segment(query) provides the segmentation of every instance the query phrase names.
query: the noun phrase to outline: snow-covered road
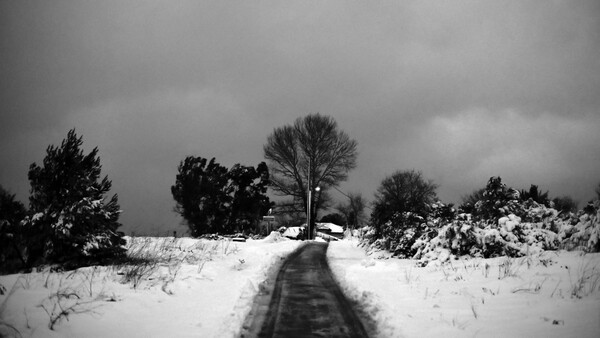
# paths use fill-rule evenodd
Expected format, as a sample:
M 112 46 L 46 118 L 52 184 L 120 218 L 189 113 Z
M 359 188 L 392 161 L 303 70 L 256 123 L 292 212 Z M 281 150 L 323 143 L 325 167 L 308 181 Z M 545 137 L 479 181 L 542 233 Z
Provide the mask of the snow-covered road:
M 265 312 L 256 311 L 252 325 L 244 337 L 368 337 L 367 332 L 348 301 L 333 278 L 326 259 L 327 242 L 308 242 L 289 256 L 279 270 L 270 299 L 269 305 Z

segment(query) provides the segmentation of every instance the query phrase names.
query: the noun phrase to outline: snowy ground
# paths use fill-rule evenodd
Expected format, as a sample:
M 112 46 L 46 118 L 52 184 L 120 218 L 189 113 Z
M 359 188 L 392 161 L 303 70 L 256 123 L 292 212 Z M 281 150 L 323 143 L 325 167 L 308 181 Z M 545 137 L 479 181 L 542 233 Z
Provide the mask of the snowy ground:
M 272 266 L 302 243 L 272 236 L 266 239 L 241 243 L 226 240 L 212 241 L 183 238 L 128 238 L 131 254 L 137 257 L 154 258 L 157 264 L 110 267 L 90 267 L 68 272 L 51 273 L 47 270 L 28 274 L 0 276 L 0 283 L 7 289 L 0 298 L 0 336 L 14 334 L 13 326 L 24 337 L 232 337 L 237 335 L 259 287 Z M 579 252 L 552 252 L 515 259 L 508 258 L 453 260 L 443 265 L 416 267 L 415 261 L 386 258 L 383 253 L 366 254 L 356 241 L 330 242 L 328 257 L 334 273 L 349 296 L 362 302 L 377 320 L 382 337 L 596 337 L 600 329 L 600 254 L 583 255 Z
M 380 252 L 369 255 L 353 241 L 331 242 L 328 252 L 328 258 L 333 271 L 345 291 L 351 298 L 361 301 L 377 320 L 381 335 L 387 337 L 600 337 L 600 253 L 583 255 L 579 252 L 547 252 L 522 258 L 466 259 L 452 260 L 442 265 L 438 263 L 425 267 L 415 267 L 415 261 L 390 258 Z
M 11 327 L 18 330 L 23 337 L 231 337 L 237 334 L 257 292 L 259 283 L 264 280 L 270 267 L 288 253 L 294 250 L 301 242 L 268 237 L 264 240 L 241 242 L 200 240 L 184 238 L 128 238 L 131 252 L 138 256 L 154 257 L 161 263 L 146 265 L 84 268 L 74 271 L 59 273 L 44 271 L 27 274 L 0 276 L 0 282 L 7 290 L 0 298 L 0 324 L 0 335 L 19 336 Z M 49 326 L 54 319 L 56 323 L 51 330 Z M 60 316 L 63 310 L 68 316 Z

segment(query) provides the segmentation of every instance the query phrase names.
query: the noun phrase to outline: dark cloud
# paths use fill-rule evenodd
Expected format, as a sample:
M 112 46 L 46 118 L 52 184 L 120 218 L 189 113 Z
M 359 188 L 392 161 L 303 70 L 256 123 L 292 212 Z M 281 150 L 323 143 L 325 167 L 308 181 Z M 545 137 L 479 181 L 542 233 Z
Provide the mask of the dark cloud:
M 5 1 L 0 3 L 0 102 L 0 183 L 27 199 L 27 168 L 31 162 L 41 162 L 48 144 L 58 144 L 73 126 L 83 135 L 86 147 L 99 146 L 102 162 L 125 211 L 122 221 L 130 228 L 173 228 L 179 219 L 171 212 L 173 204 L 169 191 L 179 161 L 190 154 L 213 158 L 228 166 L 237 163 L 255 164 L 262 160 L 262 145 L 272 130 L 312 111 L 330 115 L 359 143 L 359 165 L 341 189 L 361 191 L 369 198 L 383 177 L 398 169 L 417 169 L 440 184 L 441 198 L 457 201 L 461 196 L 485 184 L 490 175 L 501 175 L 509 184 L 521 187 L 536 183 L 556 194 L 570 194 L 581 201 L 591 198 L 600 170 L 598 130 L 600 126 L 600 7 L 597 1 L 389 2 L 299 2 L 149 1 Z

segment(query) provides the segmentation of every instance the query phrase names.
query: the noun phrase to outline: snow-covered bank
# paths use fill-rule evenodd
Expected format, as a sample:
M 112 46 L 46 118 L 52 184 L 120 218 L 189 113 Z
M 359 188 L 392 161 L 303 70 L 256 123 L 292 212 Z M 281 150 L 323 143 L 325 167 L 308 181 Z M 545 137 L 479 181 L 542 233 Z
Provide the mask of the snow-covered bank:
M 519 258 L 467 259 L 451 260 L 444 264 L 434 262 L 426 267 L 416 267 L 415 260 L 401 259 L 376 259 L 376 253 L 369 256 L 353 241 L 330 242 L 328 257 L 332 270 L 348 296 L 361 302 L 377 321 L 381 336 L 392 337 L 597 337 L 600 330 L 600 253 L 584 255 L 580 252 L 551 251 Z
M 258 284 L 266 278 L 269 268 L 301 243 L 270 236 L 264 240 L 249 240 L 245 242 L 213 241 L 184 238 L 129 238 L 129 250 L 143 255 L 160 256 L 160 263 L 153 265 L 110 267 L 90 267 L 62 273 L 52 273 L 45 271 L 16 275 L 0 276 L 0 282 L 7 290 L 0 298 L 0 334 L 19 336 L 11 327 L 26 337 L 230 337 L 237 334 L 258 290 Z M 48 326 L 53 319 L 57 319 L 52 331 Z M 60 315 L 64 310 L 68 316 Z

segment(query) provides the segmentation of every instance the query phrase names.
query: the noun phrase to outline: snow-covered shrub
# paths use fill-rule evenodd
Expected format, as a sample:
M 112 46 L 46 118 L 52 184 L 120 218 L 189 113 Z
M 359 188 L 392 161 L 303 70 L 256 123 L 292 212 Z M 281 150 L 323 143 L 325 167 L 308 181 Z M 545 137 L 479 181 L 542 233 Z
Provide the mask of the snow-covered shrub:
M 524 212 L 521 216 L 522 220 L 526 222 L 537 223 L 543 223 L 547 227 L 553 219 L 557 218 L 559 212 L 554 209 L 538 203 L 531 199 L 524 202 L 523 203 Z
M 474 221 L 462 214 L 462 217 L 442 226 L 439 230 L 437 236 L 427 241 L 426 239 L 419 241 L 415 244 L 417 251 L 413 258 L 420 259 L 424 264 L 431 260 L 439 259 L 438 255 L 447 252 L 455 256 L 469 255 L 476 257 L 494 257 L 503 255 L 514 256 L 520 256 L 522 251 L 519 238 L 515 232 L 519 232 L 516 225 L 517 218 L 511 223 L 508 221 L 504 222 L 510 224 L 508 229 L 504 223 L 502 226 L 495 226 L 486 222 L 478 221 Z
M 571 224 L 563 224 L 563 226 L 560 230 L 559 235 L 564 245 L 568 249 L 583 249 L 590 252 L 600 252 L 600 200 L 595 200 L 588 203 L 586 207 L 578 213 L 577 223 L 571 221 Z
M 460 215 L 457 215 L 457 211 L 453 204 L 445 204 L 438 200 L 431 204 L 429 210 L 428 218 L 435 226 L 439 226 L 440 224 L 449 222 L 457 218 Z M 468 217 L 463 214 L 462 218 L 463 217 Z
M 414 257 L 419 258 L 424 254 L 434 251 L 438 248 L 450 249 L 452 253 L 458 255 L 469 254 L 471 249 L 477 240 L 474 230 L 473 225 L 470 221 L 460 220 L 455 220 L 450 223 L 443 226 L 437 232 L 430 231 L 421 236 L 414 244 L 412 249 L 416 251 Z
M 530 201 L 545 205 L 549 207 L 551 202 L 549 196 L 549 190 L 544 193 L 540 190 L 538 186 L 532 184 L 528 190 L 522 189 L 519 193 L 522 201 Z
M 572 197 L 568 196 L 564 195 L 566 196 L 557 197 L 553 198 L 550 206 L 552 207 L 560 212 L 576 212 L 577 210 L 577 203 Z
M 427 236 L 433 227 L 426 223 L 423 217 L 409 212 L 395 213 L 390 220 L 380 227 L 379 231 L 370 227 L 364 237 L 370 247 L 380 249 L 384 249 L 390 251 L 396 256 L 405 258 L 413 256 L 417 251 L 412 247 L 416 241 L 423 236 Z
M 400 257 L 412 257 L 425 264 L 433 260 L 445 260 L 453 256 L 467 255 L 486 258 L 501 256 L 517 257 L 540 252 L 544 250 L 577 249 L 589 252 L 600 252 L 600 200 L 593 201 L 576 214 L 565 210 L 559 211 L 551 207 L 552 203 L 545 204 L 537 202 L 532 197 L 523 202 L 519 197 L 518 191 L 506 187 L 499 178 L 491 177 L 484 192 L 472 195 L 481 198 L 472 209 L 475 214 L 459 213 L 450 206 L 437 201 L 424 208 L 430 211 L 424 216 L 407 213 L 397 213 L 382 226 L 370 228 L 365 237 L 368 244 L 379 249 L 385 249 Z
M 519 191 L 508 187 L 504 184 L 502 182 L 500 177 L 491 177 L 489 180 L 483 193 L 483 199 L 477 202 L 474 207 L 473 216 L 480 220 L 484 220 L 495 221 L 504 216 L 511 214 L 519 215 L 522 211 L 522 207 L 520 201 L 520 196 Z
M 74 130 L 70 130 L 60 147 L 49 146 L 42 167 L 35 164 L 30 165 L 29 178 L 31 185 L 30 207 L 31 215 L 25 218 L 22 224 L 24 228 L 32 233 L 28 250 L 28 263 L 33 265 L 42 261 L 66 263 L 77 265 L 85 261 L 95 261 L 123 256 L 124 252 L 122 235 L 116 231 L 120 225 L 118 219 L 121 212 L 116 194 L 107 200 L 104 196 L 110 191 L 112 183 L 107 177 L 101 178 L 101 170 L 100 159 L 97 155 L 99 148 L 95 148 L 86 156 L 81 149 L 83 139 L 77 136 Z
M 562 217 L 557 211 L 534 202 L 525 212 L 529 222 L 525 222 L 519 217 L 513 214 L 499 218 L 496 223 L 485 221 L 473 221 L 466 215 L 458 215 L 456 219 L 451 222 L 442 225 L 435 237 L 431 238 L 424 236 L 420 237 L 414 244 L 412 249 L 416 252 L 413 257 L 420 260 L 424 264 L 442 257 L 446 260 L 445 252 L 458 256 L 464 255 L 488 257 L 504 256 L 517 257 L 546 250 L 556 250 L 561 248 L 574 249 L 581 249 L 585 251 L 600 251 L 599 245 L 600 225 L 600 211 L 593 214 L 582 212 L 576 224 L 572 224 L 573 217 Z M 594 202 L 596 206 L 600 206 L 600 202 Z

